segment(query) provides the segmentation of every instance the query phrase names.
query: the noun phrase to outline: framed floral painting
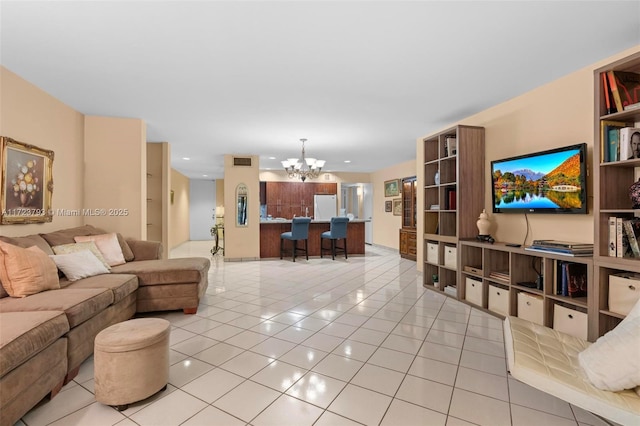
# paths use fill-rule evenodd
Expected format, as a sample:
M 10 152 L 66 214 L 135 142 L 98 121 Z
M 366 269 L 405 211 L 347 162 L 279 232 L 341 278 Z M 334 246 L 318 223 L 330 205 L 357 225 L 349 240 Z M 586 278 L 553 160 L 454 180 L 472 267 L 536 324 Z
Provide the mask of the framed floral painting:
M 22 224 L 48 222 L 52 221 L 52 215 L 51 203 L 53 188 L 53 179 L 52 175 L 54 152 L 23 143 L 7 137 L 0 137 L 0 151 L 2 160 L 0 182 L 1 186 L 0 201 L 0 224 Z

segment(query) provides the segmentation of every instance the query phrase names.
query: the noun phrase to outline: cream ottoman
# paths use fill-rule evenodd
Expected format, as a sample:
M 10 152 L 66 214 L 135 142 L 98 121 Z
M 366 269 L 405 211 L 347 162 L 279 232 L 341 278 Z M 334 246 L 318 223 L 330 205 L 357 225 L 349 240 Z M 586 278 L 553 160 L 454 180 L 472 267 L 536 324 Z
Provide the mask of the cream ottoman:
M 144 399 L 167 387 L 169 372 L 169 345 L 170 323 L 164 319 L 150 318 L 141 318 L 118 323 L 103 330 L 96 336 L 94 348 L 94 360 L 95 394 L 96 400 L 104 404 L 113 406 L 118 410 L 126 410 L 130 404 Z

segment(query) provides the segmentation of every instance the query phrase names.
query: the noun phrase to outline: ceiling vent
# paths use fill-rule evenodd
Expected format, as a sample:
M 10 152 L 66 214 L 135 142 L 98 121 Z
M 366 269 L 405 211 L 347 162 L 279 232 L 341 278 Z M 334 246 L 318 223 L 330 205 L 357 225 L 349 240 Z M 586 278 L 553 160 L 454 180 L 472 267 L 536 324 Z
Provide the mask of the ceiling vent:
M 234 157 L 233 160 L 233 165 L 236 166 L 240 166 L 251 167 L 252 163 L 252 162 L 250 157 Z

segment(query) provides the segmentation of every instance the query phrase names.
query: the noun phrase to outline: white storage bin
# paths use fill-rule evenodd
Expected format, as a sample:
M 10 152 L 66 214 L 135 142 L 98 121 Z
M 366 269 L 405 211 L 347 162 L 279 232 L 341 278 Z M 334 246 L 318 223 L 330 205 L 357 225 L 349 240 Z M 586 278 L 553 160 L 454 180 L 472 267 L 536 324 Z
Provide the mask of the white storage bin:
M 588 325 L 587 318 L 587 314 L 579 311 L 556 304 L 554 305 L 553 324 L 553 329 L 573 336 L 587 341 L 587 331 Z
M 448 267 L 456 269 L 457 267 L 457 247 L 453 246 L 445 246 L 444 251 L 444 265 Z
M 427 262 L 434 264 L 438 264 L 439 260 L 439 248 L 438 243 L 427 243 Z
M 543 326 L 543 297 L 525 292 L 519 292 L 517 295 L 517 317 L 530 321 Z
M 489 285 L 488 308 L 490 310 L 505 316 L 509 316 L 509 297 L 510 291 L 497 286 Z
M 482 306 L 483 287 L 483 283 L 480 281 L 472 279 L 467 277 L 465 284 L 465 299 L 469 302 L 477 305 Z
M 609 290 L 608 303 L 609 311 L 624 315 L 628 314 L 640 297 L 640 275 L 629 273 L 623 273 L 625 274 L 609 275 Z

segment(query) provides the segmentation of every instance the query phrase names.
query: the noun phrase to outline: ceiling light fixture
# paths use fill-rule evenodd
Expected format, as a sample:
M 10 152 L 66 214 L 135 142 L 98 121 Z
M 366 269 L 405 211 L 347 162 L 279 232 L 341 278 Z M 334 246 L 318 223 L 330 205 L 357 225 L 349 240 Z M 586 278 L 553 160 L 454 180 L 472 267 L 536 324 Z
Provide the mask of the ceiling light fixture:
M 298 178 L 304 182 L 307 179 L 314 179 L 318 177 L 322 168 L 325 164 L 325 160 L 318 160 L 314 158 L 306 158 L 305 153 L 305 143 L 307 139 L 299 139 L 302 143 L 302 157 L 299 163 L 297 158 L 292 158 L 282 161 L 282 165 L 287 173 L 289 178 Z

